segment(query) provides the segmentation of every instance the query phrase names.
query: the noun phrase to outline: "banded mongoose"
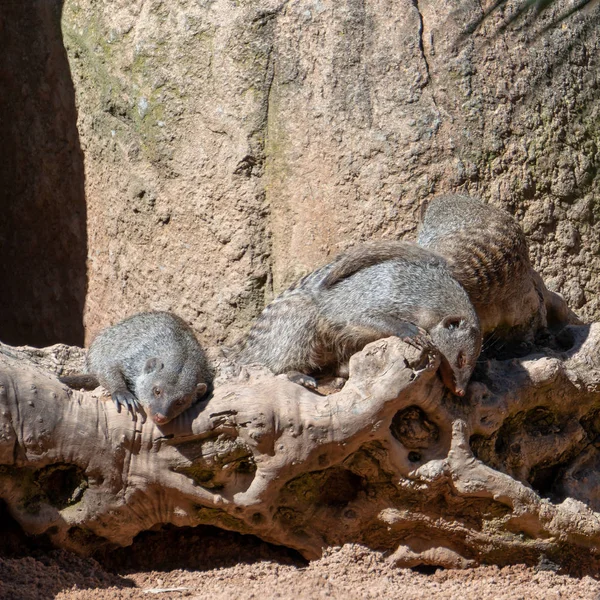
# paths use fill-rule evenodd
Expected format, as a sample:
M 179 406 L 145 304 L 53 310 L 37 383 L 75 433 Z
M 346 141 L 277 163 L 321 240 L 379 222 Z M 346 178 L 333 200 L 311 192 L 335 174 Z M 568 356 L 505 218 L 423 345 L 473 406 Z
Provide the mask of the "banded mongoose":
M 98 383 L 108 390 L 119 412 L 122 405 L 135 417 L 135 412 L 143 409 L 155 423 L 162 425 L 170 421 L 191 406 L 195 400 L 205 394 L 212 380 L 212 372 L 202 349 L 189 325 L 179 317 L 169 312 L 148 312 L 134 315 L 102 331 L 93 341 L 87 353 L 86 366 L 88 373 L 96 377 Z M 73 387 L 88 387 L 93 381 L 93 377 L 75 376 L 60 378 L 63 382 Z
M 392 335 L 403 337 L 417 332 L 419 327 L 427 331 L 443 356 L 441 372 L 445 384 L 457 395 L 463 395 L 481 349 L 481 336 L 478 318 L 466 292 L 451 275 L 443 258 L 434 253 L 405 242 L 380 241 L 358 245 L 341 254 L 332 262 L 312 272 L 282 294 L 266 307 L 253 326 L 237 358 L 240 364 L 259 363 L 267 366 L 275 373 L 298 372 L 308 374 L 344 364 L 350 356 L 372 341 Z
M 532 342 L 536 333 L 547 327 L 564 324 L 571 318 L 578 319 L 569 309 L 561 296 L 547 289 L 541 278 L 531 267 L 526 237 L 521 227 L 513 217 L 505 211 L 465 195 L 444 195 L 433 199 L 423 211 L 417 243 L 444 256 L 453 275 L 467 292 L 477 312 L 484 337 L 494 334 L 494 339 Z

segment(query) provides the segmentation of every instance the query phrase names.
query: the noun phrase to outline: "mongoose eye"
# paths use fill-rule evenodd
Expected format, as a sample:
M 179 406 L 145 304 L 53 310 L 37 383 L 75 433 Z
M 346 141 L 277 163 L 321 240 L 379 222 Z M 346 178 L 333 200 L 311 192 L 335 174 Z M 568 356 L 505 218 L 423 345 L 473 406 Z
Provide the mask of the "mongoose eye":
M 457 363 L 458 368 L 463 368 L 465 365 L 466 367 L 466 358 L 464 354 L 462 353 L 458 354 Z
M 160 388 L 158 387 L 154 387 L 153 390 L 153 394 L 157 397 L 159 397 L 160 396 L 162 392 Z
M 460 327 L 460 319 L 450 319 L 445 322 L 445 327 L 449 330 L 454 330 Z
M 185 398 L 180 398 L 174 402 L 175 406 L 183 406 L 185 403 Z

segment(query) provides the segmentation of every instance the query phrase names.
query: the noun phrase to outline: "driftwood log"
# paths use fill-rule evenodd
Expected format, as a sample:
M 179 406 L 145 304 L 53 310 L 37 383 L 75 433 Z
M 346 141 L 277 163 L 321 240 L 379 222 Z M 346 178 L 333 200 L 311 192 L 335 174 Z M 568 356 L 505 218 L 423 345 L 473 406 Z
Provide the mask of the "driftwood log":
M 167 523 L 182 526 L 208 524 L 256 536 L 297 550 L 308 558 L 318 557 L 325 547 L 354 541 L 390 553 L 390 560 L 401 566 L 427 565 L 464 566 L 486 563 L 537 562 L 544 558 L 573 572 L 598 568 L 600 557 L 600 324 L 566 327 L 561 337 L 564 351 L 544 349 L 525 358 L 489 362 L 481 371 L 464 399 L 446 393 L 437 374 L 439 355 L 424 337 L 410 341 L 390 338 L 372 343 L 351 359 L 349 380 L 341 391 L 324 397 L 259 369 L 248 368 L 239 376 L 223 380 L 209 400 L 200 403 L 164 427 L 132 420 L 99 391 L 83 393 L 66 389 L 55 377 L 60 359 L 79 361 L 79 353 L 53 347 L 45 364 L 42 352 L 0 346 L 0 494 L 10 513 L 28 534 L 45 534 L 55 545 L 88 554 L 111 545 L 128 546 L 139 532 Z

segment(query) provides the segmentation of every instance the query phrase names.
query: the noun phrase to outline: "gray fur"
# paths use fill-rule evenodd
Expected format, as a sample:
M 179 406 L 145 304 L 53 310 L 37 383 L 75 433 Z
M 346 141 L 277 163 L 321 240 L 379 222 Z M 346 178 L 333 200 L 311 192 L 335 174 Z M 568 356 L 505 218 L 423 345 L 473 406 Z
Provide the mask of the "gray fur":
M 411 244 L 385 241 L 358 245 L 343 253 L 332 262 L 308 275 L 278 297 L 261 314 L 252 328 L 238 357 L 240 364 L 262 363 L 276 373 L 294 371 L 309 373 L 345 363 L 351 355 L 371 341 L 393 335 L 402 337 L 416 334 L 419 327 L 427 331 L 444 357 L 443 373 L 446 384 L 456 393 L 463 394 L 478 357 L 481 345 L 479 321 L 465 291 L 451 275 L 442 257 Z
M 190 327 L 179 316 L 166 312 L 148 312 L 132 316 L 102 331 L 91 344 L 87 356 L 87 372 L 97 376 L 100 384 L 109 391 L 119 410 L 123 405 L 133 412 L 141 406 L 157 424 L 165 424 L 191 406 L 198 396 L 202 396 L 212 380 L 212 373 L 204 353 Z

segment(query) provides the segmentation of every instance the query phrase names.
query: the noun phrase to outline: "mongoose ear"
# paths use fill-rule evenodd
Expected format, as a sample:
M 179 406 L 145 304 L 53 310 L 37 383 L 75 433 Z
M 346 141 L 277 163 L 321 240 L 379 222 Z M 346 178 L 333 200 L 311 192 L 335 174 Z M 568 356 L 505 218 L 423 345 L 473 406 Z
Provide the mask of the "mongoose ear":
M 161 370 L 164 366 L 161 360 L 155 357 L 147 360 L 144 369 L 144 373 L 149 373 Z
M 461 318 L 459 317 L 451 316 L 444 318 L 444 319 L 442 323 L 443 327 L 450 330 L 458 329 L 461 323 Z
M 197 395 L 199 397 L 203 396 L 206 393 L 207 389 L 207 384 L 202 382 L 198 383 L 197 383 L 196 387 Z

